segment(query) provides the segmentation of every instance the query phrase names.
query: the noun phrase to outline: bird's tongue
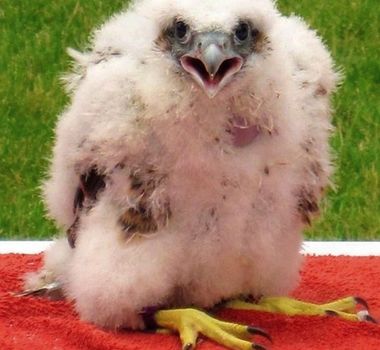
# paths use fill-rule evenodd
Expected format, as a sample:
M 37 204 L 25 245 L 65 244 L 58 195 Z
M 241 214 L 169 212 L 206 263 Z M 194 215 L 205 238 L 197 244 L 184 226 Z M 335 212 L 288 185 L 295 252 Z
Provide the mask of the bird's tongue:
M 232 126 L 231 130 L 233 145 L 237 147 L 244 147 L 252 143 L 256 138 L 259 135 L 260 131 L 257 125 L 250 125 L 246 119 L 238 116 L 234 116 L 232 120 Z

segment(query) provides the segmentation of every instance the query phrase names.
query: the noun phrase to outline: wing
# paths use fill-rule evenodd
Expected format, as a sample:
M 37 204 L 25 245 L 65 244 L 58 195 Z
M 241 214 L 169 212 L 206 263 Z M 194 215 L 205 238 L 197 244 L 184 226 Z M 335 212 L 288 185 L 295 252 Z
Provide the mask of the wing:
M 105 190 L 106 182 L 106 177 L 127 155 L 126 149 L 137 154 L 140 145 L 135 142 L 136 136 L 134 121 L 141 111 L 138 105 L 132 101 L 132 91 L 133 85 L 128 77 L 133 68 L 130 63 L 130 59 L 121 54 L 115 49 L 109 47 L 102 49 L 98 49 L 82 54 L 70 49 L 70 55 L 76 60 L 73 72 L 65 77 L 68 90 L 71 95 L 71 104 L 59 118 L 56 130 L 56 136 L 49 176 L 44 185 L 44 198 L 49 214 L 61 227 L 72 232 L 77 225 L 79 216 L 94 205 L 99 191 Z M 75 237 L 72 233 L 68 235 Z
M 162 105 L 162 110 L 148 111 L 144 98 L 155 96 L 154 89 L 142 89 L 140 85 L 156 86 L 141 79 L 141 69 L 146 69 L 145 56 L 151 48 L 151 41 L 146 39 L 136 44 L 136 38 L 116 34 L 125 32 L 125 26 L 132 22 L 124 15 L 116 17 L 94 33 L 94 39 L 91 50 L 85 53 L 68 50 L 75 61 L 73 72 L 66 76 L 67 89 L 71 96 L 71 104 L 59 119 L 56 130 L 56 138 L 49 175 L 44 187 L 44 195 L 49 214 L 68 234 L 70 244 L 74 246 L 81 218 L 99 203 L 103 196 L 115 201 L 120 218 L 119 223 L 123 230 L 128 233 L 137 232 L 145 233 L 155 231 L 160 224 L 166 221 L 170 213 L 168 201 L 162 197 L 163 176 L 161 172 L 151 170 L 155 165 L 146 163 L 148 144 L 144 125 L 141 121 L 150 113 L 160 115 L 170 107 Z M 155 63 L 153 73 L 160 70 Z

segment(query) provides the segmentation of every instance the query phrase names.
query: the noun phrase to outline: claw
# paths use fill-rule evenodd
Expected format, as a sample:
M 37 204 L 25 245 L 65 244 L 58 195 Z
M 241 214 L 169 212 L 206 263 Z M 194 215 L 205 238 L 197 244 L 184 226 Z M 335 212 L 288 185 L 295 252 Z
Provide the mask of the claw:
M 24 291 L 14 293 L 14 296 L 18 297 L 33 296 L 50 296 L 54 299 L 55 297 L 59 299 L 59 294 L 62 287 L 60 283 L 58 282 L 55 282 L 48 284 L 40 288 L 34 289 L 28 289 Z
M 248 325 L 247 330 L 250 334 L 257 335 L 259 335 L 266 338 L 267 339 L 271 342 L 273 343 L 271 336 L 263 330 L 262 329 L 250 326 L 249 327 Z
M 365 321 L 377 324 L 378 323 L 376 319 L 375 319 L 369 314 L 367 310 L 362 310 L 364 311 L 359 311 L 357 314 L 358 319 L 361 321 Z
M 183 348 L 183 350 L 192 350 L 193 348 L 193 344 L 190 343 L 186 344 Z
M 264 345 L 258 344 L 252 344 L 252 349 L 259 350 L 267 350 L 266 347 L 262 346 Z
M 354 299 L 356 303 L 357 304 L 361 305 L 367 310 L 369 310 L 369 307 L 367 303 L 363 298 L 357 296 L 355 297 L 354 298 Z
M 365 321 L 370 322 L 376 324 L 378 324 L 378 321 L 371 316 L 369 315 L 367 315 L 364 317 Z

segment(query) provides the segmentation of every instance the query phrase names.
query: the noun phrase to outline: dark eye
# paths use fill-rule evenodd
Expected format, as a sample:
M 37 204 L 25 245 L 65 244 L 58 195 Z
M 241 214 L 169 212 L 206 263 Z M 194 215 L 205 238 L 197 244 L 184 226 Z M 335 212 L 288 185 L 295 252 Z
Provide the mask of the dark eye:
M 242 22 L 238 24 L 238 25 L 235 29 L 235 33 L 234 33 L 236 38 L 239 42 L 243 42 L 247 40 L 249 36 L 250 32 L 250 28 L 249 24 L 245 22 Z
M 175 24 L 174 33 L 176 38 L 182 41 L 185 41 L 188 35 L 189 29 L 188 25 L 182 21 L 177 21 Z

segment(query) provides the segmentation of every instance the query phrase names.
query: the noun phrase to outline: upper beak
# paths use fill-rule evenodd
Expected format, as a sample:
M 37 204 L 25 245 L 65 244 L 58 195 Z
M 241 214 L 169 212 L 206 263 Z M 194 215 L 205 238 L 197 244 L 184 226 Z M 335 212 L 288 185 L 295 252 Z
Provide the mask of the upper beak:
M 180 60 L 183 69 L 189 73 L 194 79 L 204 90 L 210 98 L 215 97 L 218 92 L 230 81 L 231 77 L 241 69 L 243 62 L 242 57 L 236 54 L 231 48 L 230 37 L 226 34 L 218 32 L 197 33 L 193 41 L 193 49 L 188 53 L 182 56 Z

